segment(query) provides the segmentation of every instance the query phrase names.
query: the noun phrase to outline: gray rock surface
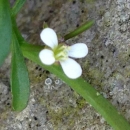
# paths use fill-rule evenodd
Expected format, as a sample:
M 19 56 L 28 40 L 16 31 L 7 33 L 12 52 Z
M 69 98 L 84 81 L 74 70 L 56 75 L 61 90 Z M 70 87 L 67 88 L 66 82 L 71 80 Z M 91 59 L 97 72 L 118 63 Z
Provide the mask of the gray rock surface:
M 17 20 L 18 25 L 25 39 L 31 43 L 36 44 L 43 44 L 40 39 L 39 35 L 43 25 L 44 21 L 60 35 L 62 36 L 67 33 L 86 22 L 88 20 L 92 19 L 96 22 L 93 27 L 76 37 L 65 42 L 69 45 L 79 42 L 83 42 L 87 44 L 89 48 L 89 54 L 83 59 L 78 60 L 83 69 L 83 77 L 89 82 L 123 114 L 130 123 L 130 49 L 130 11 L 130 0 L 107 0 L 109 1 L 101 0 L 66 0 L 68 1 L 60 0 L 27 0 L 26 4 L 18 15 Z M 83 99 L 68 86 L 56 76 L 41 68 L 31 61 L 27 61 L 27 64 L 29 72 L 31 85 L 31 93 L 29 103 L 26 109 L 18 114 L 11 109 L 11 96 L 9 79 L 10 55 L 6 60 L 4 65 L 0 69 L 0 130 L 113 130 L 102 117 Z

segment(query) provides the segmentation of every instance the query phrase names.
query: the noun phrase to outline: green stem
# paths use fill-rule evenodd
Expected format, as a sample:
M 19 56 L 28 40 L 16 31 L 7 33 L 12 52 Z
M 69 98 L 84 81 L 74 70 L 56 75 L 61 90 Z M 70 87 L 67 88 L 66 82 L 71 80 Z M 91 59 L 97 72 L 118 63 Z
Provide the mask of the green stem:
M 12 22 L 13 30 L 15 34 L 16 35 L 18 40 L 19 40 L 19 44 L 23 44 L 21 43 L 25 40 L 24 39 L 21 34 L 17 26 L 16 20 L 14 16 L 11 17 Z
M 64 40 L 67 40 L 78 35 L 83 32 L 90 28 L 94 23 L 93 21 L 88 21 L 88 22 L 82 25 L 78 28 L 68 34 L 64 36 Z
M 64 75 L 64 74 L 60 66 L 53 65 L 51 66 L 47 66 L 41 63 L 41 62 L 38 55 L 39 55 L 40 50 L 44 49 L 43 48 L 42 46 L 38 46 L 29 44 L 21 44 L 21 48 L 24 56 L 29 59 L 43 67 L 44 69 L 49 70 L 49 71 L 57 76 L 64 81 L 74 90 L 79 94 L 90 104 L 100 113 L 113 128 L 115 130 L 130 130 L 130 125 L 126 120 L 116 109 L 112 104 L 95 90 L 91 85 L 87 83 L 84 79 L 80 78 L 74 80 L 70 79 Z

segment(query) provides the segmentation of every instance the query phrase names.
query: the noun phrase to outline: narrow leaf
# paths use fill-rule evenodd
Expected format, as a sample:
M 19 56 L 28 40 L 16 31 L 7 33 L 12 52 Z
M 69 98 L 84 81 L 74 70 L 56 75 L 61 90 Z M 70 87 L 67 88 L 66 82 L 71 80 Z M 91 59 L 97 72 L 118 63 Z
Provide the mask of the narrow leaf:
M 11 21 L 10 10 L 9 1 L 7 0 L 0 0 L 0 50 L 1 48 L 0 53 L 0 67 L 4 61 L 4 60 L 7 56 L 10 50 L 11 36 L 12 38 L 11 34 L 12 36 L 11 32 L 12 34 L 12 28 Z
M 12 100 L 13 108 L 14 110 L 18 111 L 22 111 L 27 105 L 29 98 L 29 81 L 27 69 L 26 65 L 25 65 L 23 56 L 16 36 L 13 32 L 12 47 L 12 59 L 11 68 L 12 66 L 11 71 L 11 87 L 13 102 Z
M 16 0 L 16 1 L 12 9 L 12 14 L 13 16 L 17 15 L 17 14 L 20 10 L 26 1 L 27 0 Z
M 130 130 L 130 125 L 126 120 L 116 109 L 111 103 L 100 94 L 89 84 L 83 79 L 81 78 L 79 78 L 75 80 L 70 79 L 65 76 L 60 66 L 54 66 L 56 65 L 48 66 L 47 66 L 41 63 L 41 62 L 38 55 L 39 55 L 39 53 L 43 47 L 36 46 L 27 44 L 22 44 L 21 46 L 23 53 L 24 56 L 29 59 L 35 62 L 41 66 L 45 69 L 50 71 L 52 73 L 56 75 L 64 81 L 74 90 L 78 93 L 90 104 L 100 113 L 113 128 L 115 130 Z
M 64 40 L 67 40 L 78 35 L 83 32 L 90 28 L 94 23 L 93 21 L 88 21 L 88 22 L 82 25 L 73 31 L 68 34 L 67 33 L 64 37 Z

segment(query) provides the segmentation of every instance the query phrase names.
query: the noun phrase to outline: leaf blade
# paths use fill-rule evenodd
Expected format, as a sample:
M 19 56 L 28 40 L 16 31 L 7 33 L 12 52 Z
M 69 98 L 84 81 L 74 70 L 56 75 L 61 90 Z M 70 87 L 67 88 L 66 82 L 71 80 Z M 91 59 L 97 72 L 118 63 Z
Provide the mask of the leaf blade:
M 13 32 L 12 48 L 12 53 L 11 70 L 11 89 L 13 101 L 12 102 L 13 109 L 16 111 L 21 111 L 27 106 L 29 98 L 29 90 L 30 92 L 29 85 L 30 87 L 29 82 L 29 81 L 27 69 L 26 65 L 25 65 L 23 56 L 21 51 L 20 48 L 18 41 L 14 33 Z
M 64 36 L 64 40 L 67 40 L 80 34 L 90 28 L 94 23 L 94 21 L 89 21 L 85 23 L 73 31 L 69 33 Z
M 0 0 L 0 50 L 1 48 L 0 53 L 0 66 L 3 64 L 4 60 L 7 56 L 10 50 L 11 37 L 13 36 L 11 36 L 12 30 L 12 26 L 11 22 L 10 9 L 9 1 L 8 0 L 4 1 L 6 0 Z
M 17 15 L 17 14 L 21 9 L 24 4 L 25 4 L 26 0 L 16 0 L 16 1 L 12 9 L 12 14 L 13 16 Z

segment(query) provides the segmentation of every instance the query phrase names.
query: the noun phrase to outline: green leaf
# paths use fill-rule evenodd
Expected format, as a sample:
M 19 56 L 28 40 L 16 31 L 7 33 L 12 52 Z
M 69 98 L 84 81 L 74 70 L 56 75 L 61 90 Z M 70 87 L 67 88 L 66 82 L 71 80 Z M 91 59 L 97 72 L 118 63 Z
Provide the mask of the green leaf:
M 29 83 L 29 80 L 28 75 L 27 68 L 25 64 L 23 56 L 20 48 L 19 43 L 15 34 L 16 33 L 13 33 L 12 46 L 12 53 L 11 70 L 11 87 L 13 102 L 12 100 L 13 108 L 14 110 L 18 111 L 22 111 L 27 105 L 29 98 L 29 90 L 30 92 L 29 85 L 30 87 Z
M 64 37 L 64 40 L 67 40 L 78 35 L 83 32 L 90 28 L 94 23 L 93 21 L 89 21 L 87 22 L 76 29 L 68 34 L 67 33 Z
M 17 14 L 20 10 L 26 1 L 27 0 L 16 0 L 16 1 L 12 9 L 12 14 L 13 16 L 17 15 Z
M 100 113 L 113 128 L 115 130 L 130 130 L 130 125 L 126 120 L 116 109 L 111 103 L 100 94 L 89 84 L 84 79 L 80 78 L 74 80 L 70 79 L 64 75 L 64 74 L 60 66 L 53 65 L 51 66 L 47 66 L 41 63 L 40 59 L 39 58 L 39 53 L 43 48 L 43 47 L 31 45 L 32 44 L 21 44 L 22 52 L 23 50 L 23 55 L 27 58 L 35 62 L 41 66 L 45 69 L 50 71 L 52 73 L 56 75 L 61 79 L 67 83 L 70 87 L 78 93 L 90 104 Z
M 0 50 L 1 48 L 0 53 L 0 67 L 4 61 L 4 60 L 7 56 L 9 54 L 10 48 L 11 39 L 12 35 L 11 37 L 12 33 L 12 27 L 11 23 L 10 8 L 9 1 L 7 0 L 0 0 Z

